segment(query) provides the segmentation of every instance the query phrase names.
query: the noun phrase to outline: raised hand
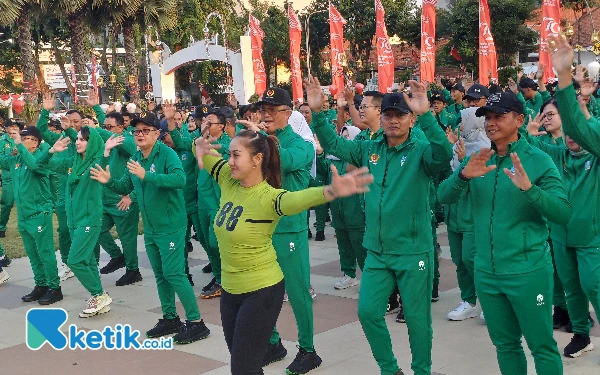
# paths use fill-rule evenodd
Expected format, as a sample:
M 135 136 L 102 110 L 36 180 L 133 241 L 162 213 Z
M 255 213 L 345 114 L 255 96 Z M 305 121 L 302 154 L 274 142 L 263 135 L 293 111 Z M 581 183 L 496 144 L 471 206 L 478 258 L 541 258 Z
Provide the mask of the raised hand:
M 348 104 L 353 103 L 355 94 L 354 89 L 350 87 L 346 87 L 343 91 L 343 96 L 345 100 Z
M 587 79 L 586 79 L 579 83 L 581 84 L 580 85 L 581 95 L 584 96 L 589 96 L 593 94 L 598 88 L 598 84 L 591 81 Z
M 89 94 L 86 100 L 86 104 L 90 107 L 92 107 L 99 104 L 99 99 L 96 90 L 92 89 L 90 91 L 89 89 Z
M 43 95 L 43 100 L 42 105 L 45 110 L 50 111 L 54 109 L 56 103 L 54 94 L 50 92 L 48 92 Z
M 15 144 L 19 144 L 22 143 L 21 136 L 19 131 L 12 131 L 10 134 L 10 136 L 13 140 Z
M 462 174 L 465 178 L 469 179 L 482 176 L 486 174 L 491 171 L 496 169 L 496 165 L 486 165 L 489 160 L 494 153 L 494 151 L 490 148 L 482 148 L 478 153 L 474 152 L 472 153 L 468 163 L 462 170 Z
M 368 185 L 372 183 L 374 179 L 372 175 L 368 172 L 368 168 L 365 167 L 359 168 L 341 176 L 338 173 L 337 168 L 333 165 L 331 165 L 332 176 L 331 179 L 331 188 L 336 198 L 347 197 L 355 194 L 364 193 L 369 191 Z
M 136 161 L 130 159 L 127 163 L 127 167 L 130 173 L 136 176 L 141 180 L 144 180 L 146 172 L 146 170 L 142 167 L 140 163 Z
M 587 120 L 591 119 L 591 115 L 588 110 L 587 105 L 584 101 L 583 97 L 581 95 L 577 97 L 577 98 L 580 108 Z
M 522 78 L 524 74 L 524 72 L 525 71 L 522 70 L 518 71 L 517 76 L 519 83 Z
M 214 137 L 202 138 L 204 137 L 200 137 L 195 140 L 196 157 L 198 162 L 199 169 L 204 169 L 202 159 L 203 155 L 212 155 L 218 157 L 222 157 L 216 150 L 222 147 L 220 144 L 213 144 L 217 139 Z
M 440 76 L 437 76 L 435 79 L 435 83 L 438 88 L 442 90 L 444 89 L 444 87 L 442 83 L 442 80 Z
M 105 151 L 109 152 L 109 151 L 118 146 L 124 143 L 125 137 L 121 135 L 112 134 L 105 142 Z
M 337 103 L 338 110 L 343 110 L 345 106 L 349 104 L 350 103 L 346 100 L 344 95 L 342 95 L 343 93 L 339 95 L 338 94 Z
M 430 109 L 430 103 L 427 97 L 427 87 L 423 84 L 413 80 L 409 80 L 410 90 L 413 97 L 409 97 L 406 93 L 403 94 L 406 102 L 412 112 L 416 115 L 421 115 L 427 113 Z
M 156 107 L 156 103 L 152 100 L 148 101 L 147 107 L 148 111 L 154 111 Z
M 121 199 L 117 204 L 117 206 L 118 210 L 123 211 L 128 211 L 132 203 L 132 201 L 128 194 L 124 196 L 123 195 Z
M 508 84 L 509 88 L 514 94 L 518 94 L 518 92 L 519 92 L 517 83 L 511 78 L 508 78 Z
M 67 137 L 65 137 L 61 136 L 49 150 L 49 153 L 54 153 L 61 152 L 66 151 L 71 140 Z
M 538 136 L 547 134 L 547 132 L 545 131 L 540 131 L 541 123 L 543 119 L 543 115 L 538 113 L 534 119 L 531 118 L 531 115 L 529 115 L 529 121 L 527 127 L 527 131 L 530 135 L 534 136 Z
M 106 169 L 104 169 L 98 164 L 96 164 L 96 166 L 90 168 L 90 178 L 104 184 L 108 183 L 111 177 L 108 164 L 106 167 Z
M 458 144 L 454 151 L 457 155 L 458 156 L 458 160 L 461 161 L 466 157 L 466 151 L 464 141 L 465 140 L 461 138 L 458 142 Z
M 265 126 L 264 123 L 259 122 L 255 122 L 244 120 L 237 120 L 236 123 L 243 125 L 246 129 L 255 131 L 256 132 L 260 132 L 258 131 L 264 130 Z
M 318 78 L 309 75 L 304 81 L 304 85 L 306 92 L 307 98 L 307 102 L 313 112 L 318 113 L 322 111 L 323 102 L 324 104 L 327 100 L 327 97 L 321 88 Z
M 163 113 L 167 121 L 169 121 L 173 120 L 177 110 L 173 102 L 174 101 L 168 100 L 164 100 L 162 106 Z
M 453 132 L 450 126 L 449 125 L 446 129 L 446 135 L 449 142 L 453 145 L 458 141 L 459 137 L 458 133 L 459 129 L 458 126 Z
M 538 66 L 537 72 L 535 73 L 535 77 L 538 81 L 538 83 L 540 86 L 541 88 L 543 81 L 544 83 L 544 72 L 546 67 L 544 63 L 539 63 Z
M 570 75 L 574 56 L 574 52 L 572 47 L 569 44 L 566 38 L 560 35 L 556 36 L 550 36 L 550 41 L 549 42 L 552 65 L 558 76 L 559 75 Z
M 69 118 L 65 115 L 60 118 L 62 128 L 65 130 L 71 128 L 71 122 Z
M 528 177 L 517 154 L 515 153 L 510 154 L 513 164 L 513 168 L 514 172 L 504 167 L 504 173 L 508 176 L 515 186 L 524 191 L 529 190 L 532 186 L 532 184 Z
M 575 80 L 577 82 L 581 84 L 585 79 L 585 73 L 588 71 L 582 66 L 584 65 L 578 64 L 575 69 L 575 73 L 573 77 Z

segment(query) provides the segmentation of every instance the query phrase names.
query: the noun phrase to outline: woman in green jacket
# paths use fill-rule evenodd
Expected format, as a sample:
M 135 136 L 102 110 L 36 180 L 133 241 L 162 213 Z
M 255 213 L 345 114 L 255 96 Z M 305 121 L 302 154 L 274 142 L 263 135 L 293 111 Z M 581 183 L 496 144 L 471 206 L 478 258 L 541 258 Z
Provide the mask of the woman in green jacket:
M 79 317 L 85 318 L 110 311 L 111 298 L 102 286 L 97 262 L 94 251 L 100 233 L 102 218 L 102 184 L 90 178 L 90 167 L 94 166 L 99 163 L 104 151 L 104 142 L 96 130 L 90 127 L 81 127 L 76 142 L 76 153 L 72 166 L 68 164 L 69 159 L 52 157 L 48 162 L 49 169 L 68 174 L 66 194 L 66 202 L 67 220 L 72 242 L 67 262 L 69 267 L 91 296 Z M 59 141 L 47 152 L 53 154 L 67 150 L 67 142 Z M 53 163 L 54 159 L 58 160 Z

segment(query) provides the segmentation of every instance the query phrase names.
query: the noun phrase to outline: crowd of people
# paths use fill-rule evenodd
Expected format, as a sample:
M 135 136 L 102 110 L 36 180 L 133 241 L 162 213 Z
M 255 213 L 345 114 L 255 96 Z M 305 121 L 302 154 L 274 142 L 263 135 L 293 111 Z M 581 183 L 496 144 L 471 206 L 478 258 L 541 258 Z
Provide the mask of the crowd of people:
M 527 363 L 520 338 L 525 337 L 539 375 L 562 375 L 564 366 L 552 330 L 563 329 L 574 334 L 562 354 L 574 358 L 592 350 L 590 302 L 596 312 L 600 311 L 600 232 L 596 218 L 600 210 L 600 106 L 595 100 L 597 86 L 579 66 L 572 73 L 573 49 L 563 37 L 553 38 L 552 64 L 558 79 L 547 84 L 541 65 L 531 77 L 514 77 L 506 87 L 438 80 L 436 89 L 411 80 L 400 92 L 384 93 L 369 90 L 360 96 L 349 86 L 330 104 L 318 80 L 310 75 L 305 81 L 306 99 L 292 104 L 289 93 L 281 88 L 268 88 L 257 103 L 248 105 L 198 106 L 189 117 L 169 101 L 136 114 L 100 106 L 93 91 L 86 100 L 95 118 L 72 109 L 59 121 L 49 119 L 55 103 L 52 94 L 46 94 L 36 127 L 8 120 L 0 147 L 3 185 L 0 214 L 0 237 L 4 236 L 12 205 L 17 205 L 18 228 L 33 271 L 35 288 L 21 300 L 48 306 L 63 300 L 61 282 L 75 276 L 91 295 L 79 315 L 84 319 L 111 311 L 110 289 L 100 276 L 125 269 L 115 286 L 126 286 L 140 281 L 137 239 L 140 213 L 143 221 L 145 249 L 154 273 L 163 316 L 145 335 L 152 338 L 173 334 L 175 343 L 186 344 L 206 338 L 211 333 L 201 318 L 187 261 L 192 239 L 199 241 L 211 262 L 201 270 L 214 276 L 202 290 L 201 298 L 220 298 L 222 326 L 231 357 L 231 374 L 263 374 L 263 368 L 288 356 L 275 327 L 284 301 L 290 302 L 298 327 L 298 353 L 287 369 L 287 374 L 305 374 L 322 365 L 314 346 L 313 291 L 310 281 L 309 240 L 325 241 L 324 225 L 331 219 L 344 276 L 331 287 L 336 289 L 359 288 L 358 317 L 382 375 L 403 375 L 394 354 L 385 314 L 396 314 L 396 322 L 407 323 L 414 375 L 431 375 L 433 331 L 431 305 L 438 300 L 440 246 L 435 233 L 439 224 L 445 223 L 461 296 L 458 306 L 447 314 L 448 320 L 484 319 L 503 375 L 527 375 Z M 11 261 L 0 246 L 0 284 L 10 279 L 5 269 Z M 57 214 L 60 267 L 54 252 L 52 214 Z M 185 321 L 180 320 L 175 307 L 175 294 L 185 309 Z M 110 256 L 110 261 L 99 269 L 100 248 Z M 308 226 L 311 208 L 316 214 L 315 236 Z M 120 247 L 110 234 L 114 226 L 120 239 Z

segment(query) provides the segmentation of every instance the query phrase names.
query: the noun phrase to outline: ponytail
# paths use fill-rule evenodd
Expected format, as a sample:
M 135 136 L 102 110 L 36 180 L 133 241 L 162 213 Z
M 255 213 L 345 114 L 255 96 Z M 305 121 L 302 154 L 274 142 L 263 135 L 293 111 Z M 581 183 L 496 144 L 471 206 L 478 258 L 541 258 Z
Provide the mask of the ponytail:
M 264 157 L 269 159 L 263 159 L 262 168 L 263 175 L 266 177 L 268 183 L 273 187 L 279 189 L 282 185 L 281 165 L 280 161 L 279 144 L 278 139 L 274 136 L 271 135 L 266 137 L 267 142 L 269 151 L 268 155 L 264 155 Z

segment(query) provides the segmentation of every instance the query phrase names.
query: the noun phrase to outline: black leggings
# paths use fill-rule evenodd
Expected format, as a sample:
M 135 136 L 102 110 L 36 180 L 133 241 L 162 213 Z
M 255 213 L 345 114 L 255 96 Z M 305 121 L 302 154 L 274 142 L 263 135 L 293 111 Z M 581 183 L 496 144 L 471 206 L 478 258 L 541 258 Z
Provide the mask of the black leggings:
M 275 285 L 244 294 L 233 294 L 223 291 L 220 303 L 222 325 L 226 342 L 231 354 L 231 375 L 264 375 L 262 367 L 264 357 L 266 353 L 271 335 L 282 307 L 285 290 L 285 285 L 283 280 Z

